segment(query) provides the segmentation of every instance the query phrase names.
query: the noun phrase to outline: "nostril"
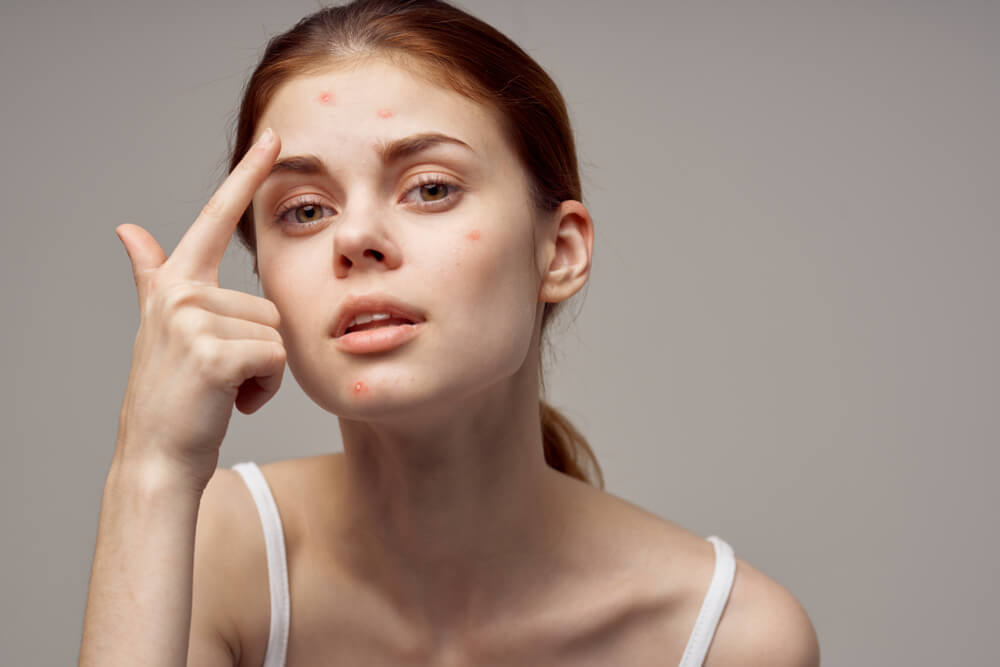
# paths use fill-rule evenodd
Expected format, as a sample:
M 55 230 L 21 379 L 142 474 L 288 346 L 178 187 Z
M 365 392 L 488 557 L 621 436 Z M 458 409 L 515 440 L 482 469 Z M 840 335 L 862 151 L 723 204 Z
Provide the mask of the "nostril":
M 378 261 L 382 261 L 384 256 L 381 252 L 373 250 L 367 250 L 364 254 L 370 254 Z

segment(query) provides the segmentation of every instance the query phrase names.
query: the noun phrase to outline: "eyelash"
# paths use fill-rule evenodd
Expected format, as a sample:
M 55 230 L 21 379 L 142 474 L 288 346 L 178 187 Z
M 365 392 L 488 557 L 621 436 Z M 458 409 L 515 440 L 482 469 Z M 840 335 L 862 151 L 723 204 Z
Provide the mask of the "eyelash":
M 441 208 L 441 204 L 450 205 L 455 198 L 453 191 L 461 192 L 463 188 L 453 181 L 440 175 L 430 174 L 419 175 L 417 182 L 406 191 L 406 195 L 426 185 L 445 185 L 448 189 L 448 196 L 442 200 L 418 205 L 418 208 L 435 210 Z M 275 224 L 284 225 L 298 229 L 308 229 L 318 224 L 331 215 L 317 220 L 305 223 L 283 221 L 282 218 L 289 212 L 305 206 L 317 206 L 328 209 L 314 195 L 304 195 L 292 199 L 281 207 L 275 217 Z

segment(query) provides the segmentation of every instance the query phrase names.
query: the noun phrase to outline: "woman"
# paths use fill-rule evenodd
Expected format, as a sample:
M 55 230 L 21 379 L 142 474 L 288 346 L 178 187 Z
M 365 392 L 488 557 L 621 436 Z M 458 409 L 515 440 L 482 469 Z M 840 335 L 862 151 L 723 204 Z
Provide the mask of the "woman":
M 818 647 L 808 617 L 788 591 L 738 558 L 720 538 L 704 539 L 601 490 L 600 472 L 584 439 L 540 397 L 542 332 L 558 306 L 582 289 L 590 273 L 594 227 L 581 193 L 568 115 L 556 86 L 538 65 L 499 32 L 444 2 L 363 0 L 317 12 L 272 41 L 248 84 L 240 111 L 230 174 L 168 259 L 154 239 L 138 225 L 117 228 L 132 264 L 142 314 L 112 467 L 106 484 L 80 664 L 305 665 L 818 665 Z M 344 454 L 215 469 L 232 406 L 252 414 L 277 392 L 286 361 L 309 397 L 339 418 Z M 266 299 L 218 288 L 217 267 L 234 229 L 252 254 Z M 588 483 L 587 460 L 595 470 L 596 487 Z

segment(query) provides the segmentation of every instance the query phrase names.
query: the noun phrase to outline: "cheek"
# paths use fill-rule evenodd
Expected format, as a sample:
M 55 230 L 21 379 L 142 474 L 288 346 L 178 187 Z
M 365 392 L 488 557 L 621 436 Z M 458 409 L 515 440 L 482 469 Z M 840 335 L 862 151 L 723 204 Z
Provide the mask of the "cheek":
M 508 339 L 520 337 L 522 329 L 529 329 L 537 306 L 537 282 L 530 243 L 525 243 L 523 239 L 510 236 L 501 230 L 485 230 L 474 228 L 464 232 L 455 244 L 455 275 L 443 276 L 452 287 L 453 298 L 466 305 L 471 316 L 469 320 L 479 329 L 496 333 Z
M 277 308 L 281 317 L 280 331 L 287 347 L 297 347 L 308 340 L 310 333 L 322 321 L 322 312 L 309 306 L 317 302 L 316 296 L 313 292 L 317 289 L 316 283 L 302 280 L 303 274 L 309 272 L 307 260 L 292 252 L 269 252 L 266 248 L 258 253 L 258 267 L 263 297 L 273 302 Z
M 268 244 L 259 244 L 257 252 L 258 273 L 265 297 L 277 303 L 285 299 L 284 291 L 289 281 L 289 273 L 294 265 L 291 257 Z
M 454 268 L 462 274 L 463 281 L 482 289 L 493 290 L 502 293 L 521 290 L 536 279 L 531 238 L 524 234 L 518 234 L 516 223 L 509 223 L 482 227 L 468 227 L 455 238 L 453 245 Z

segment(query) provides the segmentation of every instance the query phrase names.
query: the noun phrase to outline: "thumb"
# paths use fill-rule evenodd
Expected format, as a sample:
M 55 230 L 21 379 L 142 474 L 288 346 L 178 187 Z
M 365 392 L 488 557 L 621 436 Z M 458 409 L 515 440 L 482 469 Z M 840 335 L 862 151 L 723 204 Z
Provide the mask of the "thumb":
M 151 234 L 142 227 L 132 224 L 124 224 L 118 226 L 114 231 L 123 245 L 130 260 L 137 289 L 141 300 L 149 272 L 160 267 L 166 260 L 166 254 Z

